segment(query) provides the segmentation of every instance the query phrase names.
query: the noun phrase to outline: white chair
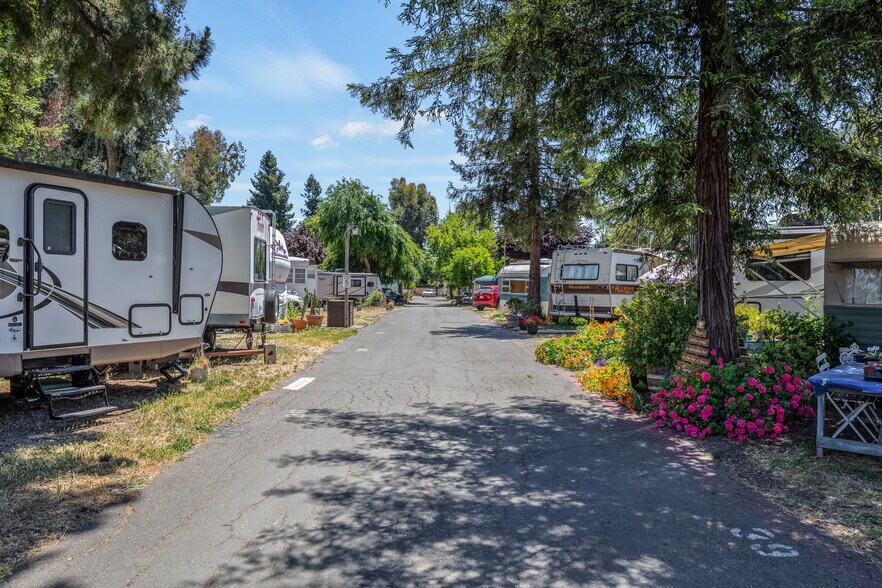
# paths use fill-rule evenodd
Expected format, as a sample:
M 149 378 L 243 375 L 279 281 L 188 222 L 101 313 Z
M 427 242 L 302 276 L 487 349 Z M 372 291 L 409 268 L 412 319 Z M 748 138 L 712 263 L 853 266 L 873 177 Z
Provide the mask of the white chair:
M 826 351 L 818 356 L 815 359 L 819 372 L 824 372 L 830 368 L 830 365 Z

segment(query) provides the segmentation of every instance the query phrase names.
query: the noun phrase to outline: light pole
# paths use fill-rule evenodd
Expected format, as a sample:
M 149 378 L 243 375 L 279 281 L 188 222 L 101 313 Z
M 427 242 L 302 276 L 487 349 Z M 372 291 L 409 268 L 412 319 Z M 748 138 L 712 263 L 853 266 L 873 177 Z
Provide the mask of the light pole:
M 344 308 L 345 318 L 344 322 L 346 327 L 351 327 L 351 319 L 349 303 L 349 292 L 351 281 L 349 273 L 349 251 L 350 235 L 358 235 L 359 231 L 357 225 L 347 225 L 344 235 L 344 286 Z

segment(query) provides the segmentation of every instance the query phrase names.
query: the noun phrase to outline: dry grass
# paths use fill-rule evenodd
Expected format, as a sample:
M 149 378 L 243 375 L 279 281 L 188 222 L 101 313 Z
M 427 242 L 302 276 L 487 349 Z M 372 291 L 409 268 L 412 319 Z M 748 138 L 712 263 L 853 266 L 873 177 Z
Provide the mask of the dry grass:
M 206 383 L 191 382 L 178 392 L 161 393 L 156 390 L 157 376 L 136 380 L 113 379 L 108 386 L 112 402 L 122 410 L 98 419 L 80 422 L 51 422 L 43 410 L 34 411 L 4 395 L 0 401 L 0 579 L 30 554 L 61 538 L 67 531 L 85 526 L 104 507 L 130 501 L 166 464 L 182 458 L 183 453 L 206 438 L 245 403 L 272 388 L 274 384 L 305 367 L 334 344 L 356 333 L 355 329 L 312 329 L 299 333 L 271 335 L 269 341 L 277 345 L 278 364 L 266 366 L 260 358 L 214 366 Z M 374 323 L 385 313 L 385 309 L 371 308 L 356 314 L 356 326 Z
M 764 495 L 779 507 L 809 524 L 824 530 L 863 554 L 870 561 L 882 570 L 882 460 L 869 456 L 827 451 L 823 458 L 816 457 L 812 426 L 794 430 L 790 436 L 773 441 L 740 444 L 720 443 L 714 453 L 724 467 L 744 484 Z

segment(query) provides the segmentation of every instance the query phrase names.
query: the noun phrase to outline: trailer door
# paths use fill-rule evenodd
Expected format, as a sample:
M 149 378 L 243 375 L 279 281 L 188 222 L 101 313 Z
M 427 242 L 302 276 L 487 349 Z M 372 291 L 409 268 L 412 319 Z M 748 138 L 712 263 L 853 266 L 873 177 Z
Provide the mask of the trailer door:
M 86 272 L 87 252 L 87 200 L 82 191 L 45 185 L 34 185 L 27 190 L 27 204 L 28 216 L 26 229 L 28 236 L 25 249 L 26 272 L 25 277 L 24 310 L 28 319 L 27 348 L 38 349 L 83 345 L 87 342 L 88 301 Z

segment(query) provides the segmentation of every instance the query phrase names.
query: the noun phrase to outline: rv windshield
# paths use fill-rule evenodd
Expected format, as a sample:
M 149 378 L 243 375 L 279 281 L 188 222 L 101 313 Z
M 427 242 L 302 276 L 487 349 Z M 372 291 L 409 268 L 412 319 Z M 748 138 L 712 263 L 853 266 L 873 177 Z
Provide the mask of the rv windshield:
M 568 264 L 561 267 L 561 279 L 566 280 L 597 280 L 599 275 L 599 264 Z

